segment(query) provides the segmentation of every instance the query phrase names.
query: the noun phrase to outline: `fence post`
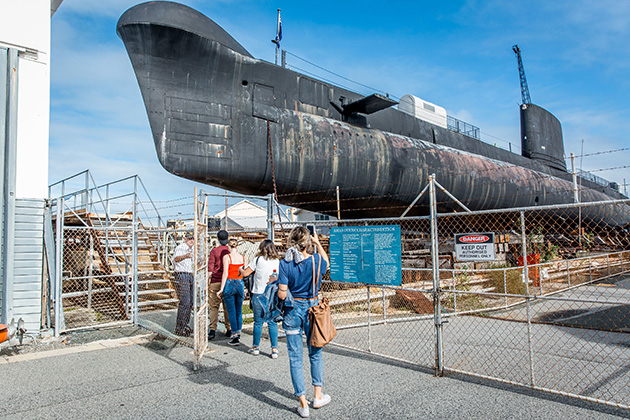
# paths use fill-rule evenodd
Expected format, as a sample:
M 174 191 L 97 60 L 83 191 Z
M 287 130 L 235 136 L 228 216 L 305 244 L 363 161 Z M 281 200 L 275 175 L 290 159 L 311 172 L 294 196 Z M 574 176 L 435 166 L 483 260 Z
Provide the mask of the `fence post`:
M 507 293 L 508 295 L 507 286 L 507 281 L 506 277 L 507 277 L 506 273 L 506 269 L 504 266 L 503 270 L 503 274 L 504 290 L 505 305 L 506 309 L 508 306 L 508 302 Z
M 533 356 L 531 324 L 530 298 L 527 256 L 526 229 L 524 211 L 520 212 L 521 225 L 523 262 L 524 270 L 524 280 L 526 287 L 526 303 L 527 325 L 528 352 L 529 356 L 530 386 L 535 386 L 535 380 Z
M 568 287 L 572 286 L 571 285 L 570 280 L 570 274 L 569 261 L 567 258 L 566 262 L 566 266 L 567 278 Z
M 521 230 L 522 256 L 523 260 L 523 265 L 522 280 L 526 285 L 527 294 L 529 295 L 529 289 L 528 285 L 529 281 L 528 269 L 527 252 L 527 245 L 526 236 L 525 221 L 524 212 L 522 211 L 520 212 Z
M 64 214 L 63 210 L 64 204 L 64 198 L 63 195 L 57 199 L 56 231 L 55 240 L 56 247 L 55 254 L 56 258 L 55 265 L 55 280 L 53 297 L 54 295 L 54 317 L 55 321 L 54 326 L 54 333 L 55 337 L 59 337 L 62 327 L 62 308 L 61 304 L 62 286 L 63 256 L 63 220 Z
M 137 189 L 137 175 L 134 178 L 134 198 L 132 212 L 132 290 L 132 318 L 134 326 L 138 324 L 138 313 L 139 309 L 138 294 L 138 254 L 137 231 L 138 227 L 137 204 L 138 200 Z
M 371 302 L 370 287 L 371 286 L 367 285 L 367 307 L 368 329 L 368 352 L 372 353 L 371 340 L 372 336 L 371 331 Z
M 386 303 L 386 296 L 385 289 L 386 288 L 382 287 L 382 297 L 383 315 L 384 325 L 387 325 Z
M 440 293 L 439 266 L 438 268 L 439 260 L 438 233 L 437 226 L 436 205 L 435 182 L 435 176 L 434 174 L 429 177 L 430 193 L 431 234 L 431 245 L 433 280 L 434 316 L 434 322 L 436 330 L 436 355 L 435 353 L 436 362 L 435 366 L 436 372 L 436 376 L 443 376 L 444 367 L 443 362 L 442 327 Z
M 274 196 L 273 192 L 267 195 L 267 221 L 268 239 L 274 241 L 274 225 L 273 212 Z
M 93 278 L 94 252 L 94 236 L 90 231 L 89 235 L 90 239 L 90 244 L 88 260 L 88 299 L 87 306 L 90 310 L 92 306 L 92 300 Z M 94 227 L 88 229 L 88 233 L 90 229 L 94 229 Z
M 453 308 L 455 313 L 457 313 L 457 301 L 456 297 L 457 295 L 455 291 L 456 291 L 456 270 L 454 267 L 452 270 L 452 281 L 453 301 Z

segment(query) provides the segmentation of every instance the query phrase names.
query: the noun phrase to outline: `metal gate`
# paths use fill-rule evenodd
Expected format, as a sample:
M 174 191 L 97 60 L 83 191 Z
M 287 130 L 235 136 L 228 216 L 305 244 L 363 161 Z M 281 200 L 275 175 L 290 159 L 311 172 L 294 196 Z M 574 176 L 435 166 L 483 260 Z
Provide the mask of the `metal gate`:
M 195 187 L 194 220 L 194 237 L 195 243 L 193 260 L 194 264 L 193 312 L 194 334 L 193 348 L 194 358 L 194 370 L 197 370 L 202 357 L 207 349 L 208 335 L 208 297 L 207 292 L 208 278 L 208 268 L 207 264 L 209 251 L 209 239 L 207 233 L 207 197 L 203 192 L 199 193 Z

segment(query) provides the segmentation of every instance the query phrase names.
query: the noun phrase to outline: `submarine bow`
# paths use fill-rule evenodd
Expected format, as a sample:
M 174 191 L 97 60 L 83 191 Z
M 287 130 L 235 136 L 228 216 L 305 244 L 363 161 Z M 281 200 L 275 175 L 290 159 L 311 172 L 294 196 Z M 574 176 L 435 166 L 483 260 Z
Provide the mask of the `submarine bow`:
M 379 95 L 365 97 L 353 92 L 255 58 L 227 32 L 209 18 L 186 6 L 168 2 L 151 2 L 138 5 L 125 12 L 118 22 L 117 31 L 127 50 L 141 90 L 159 160 L 165 169 L 178 176 L 245 194 L 265 195 L 274 191 L 274 180 L 280 202 L 319 212 L 337 209 L 333 197 L 337 185 L 342 195 L 344 217 L 376 217 L 399 216 L 425 186 L 431 174 L 436 173 L 438 182 L 472 210 L 570 203 L 574 200 L 572 180 L 557 158 L 560 149 L 554 148 L 554 155 L 520 156 L 393 108 L 396 102 Z M 585 181 L 581 201 L 603 201 L 623 197 L 612 190 Z M 428 214 L 428 199 L 424 198 L 413 208 L 413 214 Z M 456 203 L 441 203 L 442 211 L 455 210 Z M 537 126 L 525 124 L 531 137 Z M 546 139 L 529 142 L 536 147 Z M 629 223 L 623 218 L 613 223 Z

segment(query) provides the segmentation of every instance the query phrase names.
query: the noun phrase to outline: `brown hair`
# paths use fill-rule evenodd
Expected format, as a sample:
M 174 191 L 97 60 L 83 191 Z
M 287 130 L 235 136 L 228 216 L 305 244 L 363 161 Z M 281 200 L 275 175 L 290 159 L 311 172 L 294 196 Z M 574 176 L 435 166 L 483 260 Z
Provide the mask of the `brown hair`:
M 292 229 L 289 235 L 288 239 L 288 243 L 289 247 L 295 247 L 301 252 L 305 250 L 308 253 L 313 253 L 313 244 L 312 244 L 310 231 L 304 226 L 299 226 Z
M 228 246 L 231 248 L 237 248 L 239 244 L 239 243 L 238 239 L 234 238 L 230 238 L 228 242 Z
M 258 256 L 261 256 L 267 260 L 279 259 L 279 256 L 272 240 L 266 239 L 261 242 L 259 246 Z

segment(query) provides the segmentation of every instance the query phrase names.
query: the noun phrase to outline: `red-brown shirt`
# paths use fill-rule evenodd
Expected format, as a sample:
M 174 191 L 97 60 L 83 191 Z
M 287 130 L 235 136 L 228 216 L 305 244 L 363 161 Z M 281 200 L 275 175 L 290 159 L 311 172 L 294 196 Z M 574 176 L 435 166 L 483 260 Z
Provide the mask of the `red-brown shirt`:
M 211 283 L 221 282 L 222 278 L 223 270 L 223 257 L 230 253 L 228 245 L 220 245 L 211 250 L 208 261 L 208 271 L 212 272 Z

